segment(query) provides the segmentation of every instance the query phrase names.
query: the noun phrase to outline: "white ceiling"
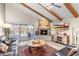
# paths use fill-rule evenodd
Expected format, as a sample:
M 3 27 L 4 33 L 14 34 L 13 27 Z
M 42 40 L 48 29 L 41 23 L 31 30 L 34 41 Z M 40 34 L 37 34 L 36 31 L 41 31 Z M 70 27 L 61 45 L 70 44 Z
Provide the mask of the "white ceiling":
M 51 8 L 51 12 L 53 10 L 55 13 L 61 17 L 63 18 L 61 19 L 73 18 L 73 16 L 69 11 L 64 5 L 63 3 L 59 3 L 57 4 L 61 6 L 61 8 L 59 8 L 55 7 L 55 6 Z M 37 3 L 24 3 L 33 9 L 37 11 L 43 15 L 54 21 L 58 21 L 56 20 L 57 18 L 55 16 L 50 13 L 45 9 L 42 7 Z M 40 19 L 44 17 L 42 17 L 31 10 L 29 10 L 29 9 L 25 7 L 20 4 L 16 4 L 12 3 L 14 4 L 9 4 L 17 8 L 18 9 L 19 9 L 23 12 L 34 17 Z M 79 14 L 79 4 L 77 3 L 72 3 L 73 8 L 74 7 L 78 14 Z M 42 5 L 46 7 L 45 4 L 47 3 L 42 3 Z
M 34 3 L 30 4 L 32 3 L 28 4 L 30 3 L 26 4 L 29 6 L 43 15 L 49 18 L 50 19 L 57 19 L 57 18 L 53 16 L 47 11 L 42 7 L 36 3 L 37 4 Z
M 53 10 L 55 13 L 56 11 L 56 14 L 60 16 L 64 19 L 68 18 L 73 17 L 72 15 L 64 5 L 63 3 L 58 3 L 57 5 L 61 6 L 61 8 L 58 8 L 54 6 L 50 9 Z
M 15 3 L 11 3 L 7 4 L 9 5 L 16 8 L 17 9 L 21 10 L 20 11 L 25 13 L 33 17 L 35 17 L 39 19 L 42 18 L 42 17 L 38 15 L 34 12 L 33 12 L 27 8 L 26 8 L 23 6 L 19 4 Z
M 79 3 L 73 3 L 72 6 L 74 7 L 78 14 L 79 14 Z

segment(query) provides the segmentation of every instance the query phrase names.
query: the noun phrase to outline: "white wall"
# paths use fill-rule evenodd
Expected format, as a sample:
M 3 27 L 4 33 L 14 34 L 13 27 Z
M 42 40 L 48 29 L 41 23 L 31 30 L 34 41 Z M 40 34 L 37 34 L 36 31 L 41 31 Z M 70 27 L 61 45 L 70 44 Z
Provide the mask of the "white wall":
M 26 13 L 22 10 L 17 8 L 16 5 L 14 6 L 10 4 L 6 4 L 6 22 L 8 23 L 21 24 L 33 25 L 34 27 L 34 33 L 37 29 L 36 21 L 37 23 L 38 19 L 34 17 L 33 18 L 30 14 L 29 16 L 29 11 L 28 14 Z M 27 11 L 26 10 L 26 12 L 27 12 Z
M 77 40 L 78 46 L 79 44 L 79 16 L 78 18 L 74 18 L 64 19 L 64 20 L 69 22 L 70 24 L 68 34 L 69 32 L 70 38 L 70 43 L 72 44 L 73 43 L 73 39 L 75 39 L 76 39 L 76 32 L 78 34 L 77 37 L 78 39 Z M 74 44 L 75 43 L 77 42 L 74 40 Z M 73 32 L 73 37 L 72 34 L 72 30 Z
M 4 21 L 4 4 L 1 4 L 0 2 L 0 35 L 2 35 L 3 34 L 2 29 L 2 25 Z
M 4 17 L 4 4 L 1 4 L 0 2 L 0 24 L 3 23 Z
M 6 21 L 9 23 L 22 24 L 34 25 L 34 23 L 37 19 L 29 15 L 28 15 L 22 11 L 15 7 L 9 4 L 6 4 Z M 27 11 L 26 10 L 26 12 L 27 12 Z

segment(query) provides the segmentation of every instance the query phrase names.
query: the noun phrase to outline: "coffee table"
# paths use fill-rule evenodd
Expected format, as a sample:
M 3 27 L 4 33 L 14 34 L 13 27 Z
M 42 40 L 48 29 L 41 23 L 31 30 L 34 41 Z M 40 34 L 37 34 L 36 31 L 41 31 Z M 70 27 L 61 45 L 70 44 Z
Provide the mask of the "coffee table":
M 45 45 L 47 43 L 43 40 L 31 40 L 27 42 L 27 45 L 31 47 L 40 47 Z
M 45 52 L 43 47 L 47 44 L 46 43 L 44 40 L 30 40 L 30 42 L 29 40 L 27 44 L 29 47 L 29 51 L 32 55 L 37 54 L 37 53 L 42 51 Z M 41 53 L 40 55 L 42 55 Z

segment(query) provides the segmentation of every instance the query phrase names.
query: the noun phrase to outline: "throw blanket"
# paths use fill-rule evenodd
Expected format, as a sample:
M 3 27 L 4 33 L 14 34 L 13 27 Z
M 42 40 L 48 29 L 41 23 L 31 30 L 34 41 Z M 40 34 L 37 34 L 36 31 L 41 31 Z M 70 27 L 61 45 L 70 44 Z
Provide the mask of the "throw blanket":
M 6 44 L 2 43 L 0 43 L 0 51 L 5 52 L 7 52 L 8 48 L 9 48 Z

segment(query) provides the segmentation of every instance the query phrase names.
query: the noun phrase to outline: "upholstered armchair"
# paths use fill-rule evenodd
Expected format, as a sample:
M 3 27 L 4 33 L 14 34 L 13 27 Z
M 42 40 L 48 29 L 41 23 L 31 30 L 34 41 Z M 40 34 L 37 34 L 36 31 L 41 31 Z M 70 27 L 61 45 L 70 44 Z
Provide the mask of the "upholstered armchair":
M 75 47 L 71 47 L 67 46 L 68 47 L 65 47 L 61 49 L 54 54 L 54 56 L 72 56 L 76 54 L 78 50 L 79 49 Z

